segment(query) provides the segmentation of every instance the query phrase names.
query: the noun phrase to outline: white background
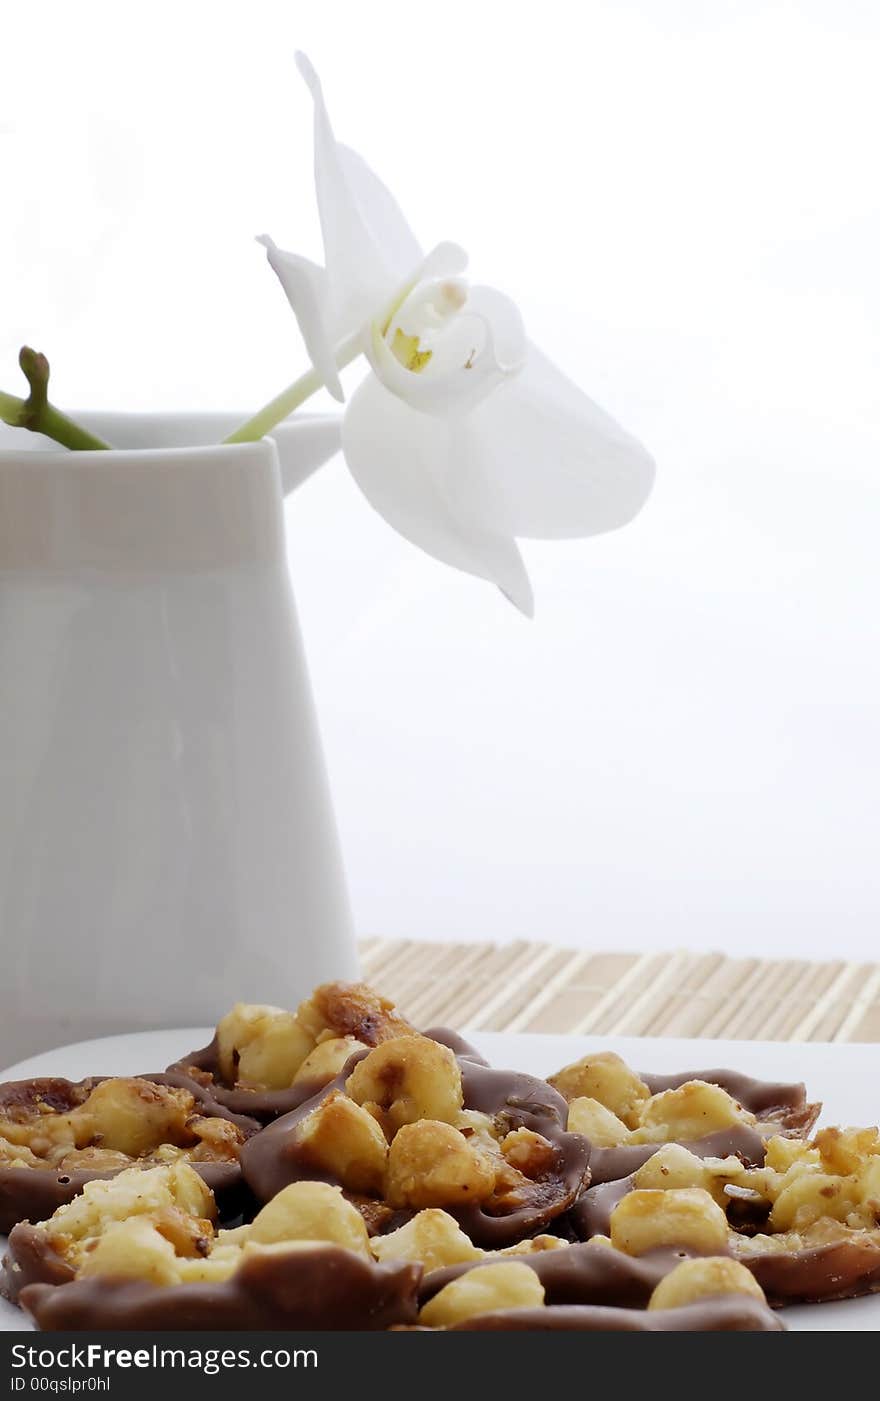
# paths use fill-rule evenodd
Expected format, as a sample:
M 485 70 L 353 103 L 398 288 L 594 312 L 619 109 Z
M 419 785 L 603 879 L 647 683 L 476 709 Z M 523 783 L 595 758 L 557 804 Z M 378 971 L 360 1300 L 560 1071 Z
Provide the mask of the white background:
M 293 49 L 306 48 L 322 74 L 338 135 L 362 151 L 395 192 L 425 245 L 450 237 L 470 249 L 474 273 L 517 298 L 533 338 L 654 451 L 659 484 L 643 515 L 627 531 L 586 542 L 524 546 L 537 596 L 537 620 L 526 623 L 491 588 L 422 557 L 372 514 L 338 460 L 311 482 L 289 506 L 290 560 L 309 651 L 359 930 L 401 937 L 531 937 L 631 949 L 676 945 L 833 957 L 877 952 L 880 642 L 880 356 L 880 12 L 869 0 L 757 3 L 740 0 L 600 0 L 248 3 L 40 4 L 5 16 L 0 122 L 0 385 L 16 389 L 16 349 L 25 340 L 50 354 L 57 402 L 69 407 L 257 407 L 306 365 L 294 321 L 251 236 L 266 229 L 284 246 L 319 254 L 310 165 L 310 102 L 293 69 Z

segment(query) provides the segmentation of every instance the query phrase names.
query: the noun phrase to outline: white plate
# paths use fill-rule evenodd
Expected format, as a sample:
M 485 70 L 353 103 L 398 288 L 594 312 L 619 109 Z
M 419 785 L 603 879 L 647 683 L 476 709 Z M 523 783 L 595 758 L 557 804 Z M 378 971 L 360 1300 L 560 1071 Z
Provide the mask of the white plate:
M 473 1033 L 472 1040 L 493 1064 L 546 1075 L 591 1049 L 615 1050 L 635 1068 L 660 1073 L 728 1066 L 765 1079 L 806 1081 L 810 1097 L 824 1101 L 823 1123 L 866 1124 L 877 1122 L 877 1086 L 880 1079 L 880 1045 L 766 1043 L 521 1034 Z M 52 1074 L 77 1079 L 94 1074 L 138 1074 L 162 1069 L 184 1053 L 208 1042 L 212 1033 L 205 1028 L 174 1031 L 158 1031 L 105 1038 L 58 1049 L 30 1058 L 0 1074 L 2 1080 Z M 880 1294 L 863 1299 L 785 1309 L 786 1325 L 796 1331 L 880 1331 Z M 13 1330 L 28 1326 L 18 1310 L 0 1299 L 0 1330 Z

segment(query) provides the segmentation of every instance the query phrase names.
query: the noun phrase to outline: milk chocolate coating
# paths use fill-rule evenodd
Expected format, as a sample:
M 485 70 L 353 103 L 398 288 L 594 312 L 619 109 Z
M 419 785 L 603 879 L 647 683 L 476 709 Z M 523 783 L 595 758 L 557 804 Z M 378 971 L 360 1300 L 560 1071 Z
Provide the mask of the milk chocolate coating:
M 750 1166 L 762 1166 L 765 1156 L 765 1141 L 759 1133 L 747 1125 L 736 1125 L 692 1141 L 686 1141 L 681 1144 L 699 1158 L 737 1156 Z M 590 1158 L 590 1179 L 592 1185 L 618 1180 L 635 1172 L 664 1145 L 659 1142 L 606 1148 L 593 1146 Z
M 79 1171 L 67 1173 L 47 1169 L 22 1167 L 18 1168 L 0 1168 L 0 1234 L 9 1234 L 17 1223 L 46 1221 L 61 1206 L 73 1200 L 89 1181 L 111 1179 L 121 1170 L 98 1172 Z M 248 1195 L 244 1189 L 240 1167 L 237 1162 L 188 1162 L 214 1193 L 222 1219 L 227 1220 L 239 1213 Z
M 8 1234 L 16 1223 L 27 1220 L 36 1222 L 48 1219 L 58 1207 L 74 1199 L 88 1181 L 113 1178 L 122 1168 L 105 1171 L 82 1170 L 66 1172 L 46 1167 L 0 1167 L 0 1234 Z M 78 1082 L 53 1077 L 0 1083 L 0 1112 L 16 1107 L 28 1109 L 39 1101 L 59 1113 L 69 1112 L 83 1103 L 93 1088 L 108 1077 L 90 1077 Z M 246 1195 L 238 1162 L 189 1162 L 215 1194 L 222 1219 L 227 1219 L 240 1209 Z M 255 1120 L 235 1114 L 215 1100 L 207 1090 L 187 1077 L 177 1074 L 161 1073 L 133 1077 L 162 1085 L 183 1088 L 192 1093 L 197 1111 L 203 1116 L 220 1118 L 233 1122 L 249 1137 L 261 1127 Z
M 640 1331 L 672 1332 L 727 1331 L 786 1331 L 784 1323 L 765 1305 L 748 1295 L 728 1295 L 714 1297 L 673 1309 L 644 1310 L 578 1305 L 499 1311 L 476 1316 L 454 1326 L 451 1331 L 586 1331 L 609 1332 Z
M 294 1111 L 332 1083 L 324 1078 L 312 1078 L 287 1088 L 277 1090 L 257 1089 L 225 1084 L 219 1076 L 219 1055 L 218 1042 L 216 1034 L 208 1046 L 187 1055 L 168 1067 L 169 1072 L 179 1076 L 182 1084 L 193 1080 L 211 1093 L 217 1102 L 238 1114 L 244 1114 L 265 1124 Z M 423 1034 L 449 1047 L 457 1055 L 485 1065 L 485 1061 L 476 1049 L 457 1033 L 446 1028 L 433 1028 Z M 371 1046 L 370 1027 L 355 1027 L 359 1040 Z
M 375 1263 L 336 1246 L 321 1246 L 312 1250 L 249 1256 L 228 1280 L 217 1283 L 194 1283 L 168 1287 L 107 1276 L 85 1277 L 63 1285 L 31 1284 L 21 1290 L 20 1301 L 42 1330 L 201 1330 L 224 1331 L 253 1330 L 378 1330 L 415 1321 L 421 1266 L 410 1262 Z
M 758 1123 L 754 1128 L 744 1124 L 717 1131 L 694 1141 L 686 1141 L 681 1144 L 698 1157 L 738 1156 L 749 1165 L 760 1166 L 764 1163 L 766 1139 L 776 1134 L 787 1136 L 806 1136 L 820 1113 L 821 1105 L 807 1102 L 805 1087 L 802 1083 L 765 1082 L 727 1069 L 712 1069 L 664 1075 L 640 1074 L 652 1095 L 676 1088 L 692 1080 L 700 1080 L 719 1085 L 747 1110 L 757 1116 Z M 593 1186 L 628 1176 L 638 1170 L 663 1144 L 655 1143 L 604 1148 L 593 1146 L 590 1159 L 590 1181 Z
M 21 1222 L 12 1229 L 8 1242 L 8 1250 L 0 1263 L 0 1295 L 16 1303 L 21 1290 L 29 1284 L 40 1283 L 55 1285 L 66 1284 L 75 1278 L 75 1271 L 53 1248 L 44 1230 L 28 1222 Z
M 587 1171 L 590 1150 L 586 1138 L 566 1132 L 567 1105 L 561 1096 L 544 1081 L 518 1072 L 495 1070 L 464 1055 L 459 1059 L 465 1108 L 493 1115 L 504 1133 L 522 1126 L 533 1130 L 548 1139 L 554 1147 L 554 1163 L 546 1178 L 536 1183 L 523 1207 L 495 1216 L 482 1204 L 446 1207 L 476 1244 L 497 1249 L 536 1233 L 571 1206 L 580 1190 Z M 317 1171 L 297 1142 L 295 1128 L 333 1088 L 342 1090 L 353 1068 L 368 1052 L 362 1050 L 351 1057 L 341 1073 L 312 1099 L 270 1125 L 245 1145 L 241 1155 L 243 1177 L 261 1202 L 267 1202 L 292 1181 L 303 1180 L 336 1180 Z M 393 1229 L 414 1213 L 395 1213 L 384 1229 Z
M 326 1082 L 313 1078 L 284 1089 L 275 1090 L 259 1089 L 228 1085 L 219 1077 L 219 1062 L 218 1041 L 216 1035 L 206 1047 L 190 1053 L 168 1067 L 168 1073 L 180 1077 L 180 1083 L 195 1083 L 203 1087 L 215 1101 L 237 1115 L 245 1115 L 264 1124 L 292 1111 L 315 1095 Z
M 421 1033 L 426 1037 L 442 1044 L 452 1050 L 458 1059 L 466 1058 L 484 1066 L 488 1065 L 486 1059 L 463 1037 L 458 1033 L 446 1027 L 433 1027 Z
M 857 1297 L 880 1291 L 880 1239 L 871 1240 L 866 1234 L 855 1233 L 842 1241 L 792 1252 L 769 1251 L 759 1255 L 735 1256 L 749 1268 L 764 1290 L 770 1303 L 779 1306 L 800 1302 L 813 1303 Z
M 724 1067 L 665 1075 L 657 1074 L 640 1074 L 652 1095 L 676 1088 L 689 1081 L 700 1080 L 715 1084 L 726 1090 L 731 1097 L 751 1112 L 761 1117 L 773 1116 L 779 1113 L 800 1112 L 806 1106 L 806 1091 L 803 1083 L 764 1081 Z
M 184 1057 L 168 1069 L 195 1077 L 232 1110 L 249 1115 L 267 1123 L 294 1110 L 317 1093 L 332 1077 L 318 1076 L 278 1090 L 254 1088 L 230 1083 L 221 1075 L 218 1036 L 216 1032 L 209 1045 Z M 316 991 L 322 994 L 322 1012 L 334 1037 L 350 1037 L 362 1045 L 371 1048 L 390 1036 L 416 1032 L 414 1028 L 395 1013 L 392 1007 L 363 984 L 334 983 L 325 985 Z
M 657 1284 L 676 1266 L 688 1256 L 686 1251 L 672 1249 L 653 1251 L 641 1257 L 633 1257 L 606 1246 L 582 1243 L 564 1247 L 508 1257 L 531 1268 L 544 1285 L 546 1304 L 551 1305 L 588 1305 L 598 1304 L 628 1308 L 645 1308 Z M 431 1271 L 423 1276 L 419 1292 L 420 1306 L 425 1303 L 449 1283 L 475 1268 L 487 1264 L 485 1258 Z
M 569 1213 L 569 1218 L 580 1240 L 587 1241 L 597 1235 L 609 1235 L 611 1214 L 621 1199 L 635 1188 L 633 1174 L 617 1180 L 605 1181 L 591 1186 L 582 1194 Z
M 807 1303 L 854 1297 L 880 1290 L 880 1231 L 873 1240 L 867 1232 L 853 1232 L 841 1241 L 794 1251 L 767 1250 L 759 1254 L 740 1255 L 735 1249 L 725 1251 L 741 1261 L 756 1277 L 771 1304 Z M 590 1186 L 567 1215 L 583 1241 L 609 1232 L 611 1214 L 617 1204 L 634 1186 L 632 1175 L 617 1181 Z
M 587 1177 L 591 1146 L 584 1137 L 566 1131 L 567 1103 L 547 1082 L 519 1072 L 495 1069 L 466 1059 L 459 1060 L 465 1109 L 478 1111 L 494 1117 L 503 1133 L 524 1127 L 542 1135 L 554 1145 L 556 1160 L 546 1183 L 536 1184 L 535 1194 L 521 1209 L 501 1215 L 492 1215 L 486 1206 L 478 1203 L 446 1208 L 474 1243 L 488 1249 L 500 1249 L 543 1230 L 574 1203 Z
M 732 1070 L 715 1068 L 668 1075 L 640 1074 L 652 1095 L 679 1087 L 688 1081 L 701 1080 L 720 1086 L 740 1104 L 756 1116 L 765 1128 L 765 1136 L 776 1134 L 803 1136 L 809 1133 L 821 1110 L 821 1104 L 807 1102 L 805 1084 L 763 1081 Z

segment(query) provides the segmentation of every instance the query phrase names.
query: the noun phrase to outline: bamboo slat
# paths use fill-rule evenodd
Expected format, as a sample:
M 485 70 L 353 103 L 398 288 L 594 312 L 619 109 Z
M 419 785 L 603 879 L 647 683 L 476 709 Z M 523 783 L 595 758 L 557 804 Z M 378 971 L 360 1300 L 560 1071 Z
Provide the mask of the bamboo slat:
M 730 958 L 718 952 L 699 954 L 681 951 L 643 954 L 565 948 L 538 941 L 457 943 L 370 938 L 361 941 L 362 973 L 421 1027 L 441 1024 L 487 1030 L 775 1040 L 852 1041 L 880 1042 L 880 964 L 778 959 Z

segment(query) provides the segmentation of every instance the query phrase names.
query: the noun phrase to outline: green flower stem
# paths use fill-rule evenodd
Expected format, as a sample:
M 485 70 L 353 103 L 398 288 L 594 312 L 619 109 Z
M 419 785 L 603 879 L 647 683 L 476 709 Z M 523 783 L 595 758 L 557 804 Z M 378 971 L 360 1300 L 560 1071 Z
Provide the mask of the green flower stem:
M 49 364 L 44 356 L 25 346 L 20 353 L 19 364 L 30 386 L 30 393 L 26 400 L 0 391 L 0 418 L 11 426 L 38 432 L 72 450 L 107 450 L 110 446 L 50 404 L 48 398 Z
M 268 403 L 224 440 L 228 444 L 256 441 L 265 436 L 323 387 L 323 381 L 314 368 L 304 374 Z M 339 345 L 335 356 L 337 367 L 341 370 L 351 363 L 363 349 L 363 335 L 359 332 Z
M 74 451 L 110 450 L 111 445 L 76 422 L 48 403 L 35 424 L 26 425 Z

